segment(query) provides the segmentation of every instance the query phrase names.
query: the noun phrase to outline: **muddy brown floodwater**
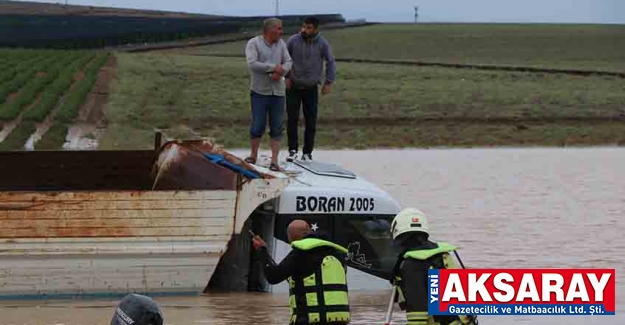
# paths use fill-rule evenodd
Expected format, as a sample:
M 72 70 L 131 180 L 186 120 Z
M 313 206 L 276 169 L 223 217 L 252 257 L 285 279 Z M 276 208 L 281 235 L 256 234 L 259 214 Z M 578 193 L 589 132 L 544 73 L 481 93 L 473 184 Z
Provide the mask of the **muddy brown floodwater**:
M 403 206 L 414 206 L 423 210 L 430 218 L 433 239 L 449 241 L 460 246 L 462 259 L 468 267 L 538 268 L 542 267 L 587 268 L 615 268 L 617 279 L 616 316 L 480 316 L 481 324 L 590 324 L 613 323 L 625 310 L 620 294 L 625 289 L 621 271 L 625 265 L 625 223 L 621 220 L 625 215 L 625 148 L 590 148 L 556 149 L 526 149 L 377 150 L 373 151 L 315 151 L 316 160 L 338 163 L 364 176 L 398 199 Z M 163 310 L 168 325 L 218 324 L 288 324 L 288 314 L 285 292 L 269 293 L 155 298 Z M 116 300 L 75 300 L 71 301 L 50 301 L 0 302 L 0 324 L 31 325 L 68 325 L 109 324 Z M 386 283 L 356 274 L 350 282 L 353 324 L 382 324 L 390 292 Z M 405 324 L 403 313 L 395 310 L 393 324 Z M 243 157 L 247 151 L 234 151 Z

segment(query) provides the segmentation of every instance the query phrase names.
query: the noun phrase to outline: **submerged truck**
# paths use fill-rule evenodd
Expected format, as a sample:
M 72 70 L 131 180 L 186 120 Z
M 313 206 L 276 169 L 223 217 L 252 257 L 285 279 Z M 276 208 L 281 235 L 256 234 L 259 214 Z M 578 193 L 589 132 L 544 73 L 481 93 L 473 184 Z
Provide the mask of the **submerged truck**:
M 251 165 L 206 140 L 169 141 L 162 144 L 158 136 L 154 150 L 122 151 L 70 151 L 0 152 L 0 299 L 70 298 L 121 295 L 131 292 L 153 295 L 193 295 L 205 292 L 268 291 L 251 245 L 248 229 L 266 238 L 286 242 L 286 227 L 292 219 L 304 219 L 312 225 L 313 231 L 322 231 L 348 249 L 347 262 L 350 267 L 387 280 L 398 252 L 390 244 L 389 226 L 400 206 L 392 197 L 361 177 L 334 164 L 297 161 L 284 164 L 285 172 L 274 172 L 260 165 Z

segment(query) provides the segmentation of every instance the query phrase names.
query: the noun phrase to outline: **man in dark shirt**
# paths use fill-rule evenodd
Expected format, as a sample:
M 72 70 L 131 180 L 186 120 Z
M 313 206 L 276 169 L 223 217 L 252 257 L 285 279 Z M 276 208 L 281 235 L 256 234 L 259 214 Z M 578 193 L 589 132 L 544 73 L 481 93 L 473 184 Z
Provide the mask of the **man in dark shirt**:
M 277 266 L 267 250 L 265 242 L 258 236 L 253 237 L 253 244 L 255 249 L 261 252 L 261 259 L 265 276 L 269 284 L 277 284 L 288 279 L 290 297 L 289 302 L 291 310 L 290 324 L 349 324 L 350 318 L 345 260 L 347 249 L 329 241 L 327 236 L 312 233 L 307 222 L 300 220 L 295 220 L 289 224 L 287 231 L 288 240 L 294 248 Z M 310 293 L 317 293 L 315 298 L 311 300 Z
M 297 158 L 298 146 L 298 120 L 302 109 L 305 121 L 303 153 L 300 160 L 312 160 L 312 153 L 314 145 L 316 132 L 318 109 L 318 91 L 320 84 L 322 96 L 331 92 L 331 85 L 335 82 L 336 70 L 336 61 L 328 41 L 321 34 L 319 30 L 319 20 L 312 16 L 306 18 L 300 32 L 290 37 L 287 42 L 288 51 L 293 63 L 292 68 L 286 75 L 287 128 L 289 155 L 287 160 L 291 161 Z M 323 71 L 324 60 L 326 69 L 324 77 Z

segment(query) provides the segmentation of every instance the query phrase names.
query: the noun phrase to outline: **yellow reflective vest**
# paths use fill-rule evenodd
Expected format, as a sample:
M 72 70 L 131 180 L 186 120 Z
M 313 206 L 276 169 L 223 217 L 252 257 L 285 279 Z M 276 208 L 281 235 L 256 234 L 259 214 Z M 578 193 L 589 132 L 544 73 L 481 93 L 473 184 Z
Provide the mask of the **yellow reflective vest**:
M 301 279 L 288 278 L 289 288 L 289 304 L 291 312 L 290 324 L 303 323 L 310 324 L 332 322 L 350 322 L 350 316 L 346 270 L 338 258 L 332 255 L 327 255 L 315 272 Z M 342 253 L 346 253 L 349 251 L 341 246 L 328 241 L 314 238 L 306 238 L 292 243 L 292 247 L 305 251 L 320 247 L 330 247 Z
M 406 288 L 401 277 L 396 276 L 395 281 L 398 292 L 398 299 L 400 303 L 406 303 L 406 316 L 408 325 L 458 325 L 477 324 L 477 320 L 472 317 L 467 315 L 457 316 L 429 316 L 427 310 L 416 310 L 412 307 L 413 303 L 407 303 L 404 295 L 404 291 L 413 289 L 411 288 Z M 456 266 L 453 259 L 449 253 L 457 249 L 455 246 L 444 242 L 438 242 L 436 248 L 407 251 L 403 256 L 404 259 L 412 259 L 425 261 L 435 256 L 440 254 L 440 258 L 429 265 L 429 269 L 437 268 L 454 269 Z M 426 278 L 422 283 L 427 283 Z M 410 274 L 405 275 L 410 277 Z

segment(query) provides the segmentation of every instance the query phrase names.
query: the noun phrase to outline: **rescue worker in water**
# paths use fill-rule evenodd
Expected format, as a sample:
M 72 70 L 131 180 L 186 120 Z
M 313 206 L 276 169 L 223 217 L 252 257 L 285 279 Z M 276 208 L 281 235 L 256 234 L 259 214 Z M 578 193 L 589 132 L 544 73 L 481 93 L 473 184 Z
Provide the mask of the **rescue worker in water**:
M 289 324 L 315 324 L 344 325 L 350 322 L 350 313 L 345 258 L 347 249 L 329 241 L 327 237 L 312 232 L 308 223 L 303 220 L 293 220 L 287 228 L 287 236 L 293 250 L 277 265 L 267 251 L 266 244 L 260 237 L 256 236 L 252 240 L 254 248 L 261 252 L 263 269 L 267 281 L 271 284 L 277 284 L 285 280 L 289 282 L 289 304 L 291 313 Z
M 434 242 L 429 240 L 429 230 L 427 218 L 421 211 L 413 208 L 407 208 L 397 214 L 391 224 L 391 232 L 394 242 L 400 246 L 402 251 L 399 256 L 395 265 L 391 279 L 391 283 L 396 285 L 398 293 L 396 302 L 398 302 L 401 309 L 406 311 L 407 325 L 477 325 L 477 317 L 472 315 L 453 316 L 441 315 L 428 315 L 428 269 L 457 268 L 450 254 L 457 248 L 445 242 Z

